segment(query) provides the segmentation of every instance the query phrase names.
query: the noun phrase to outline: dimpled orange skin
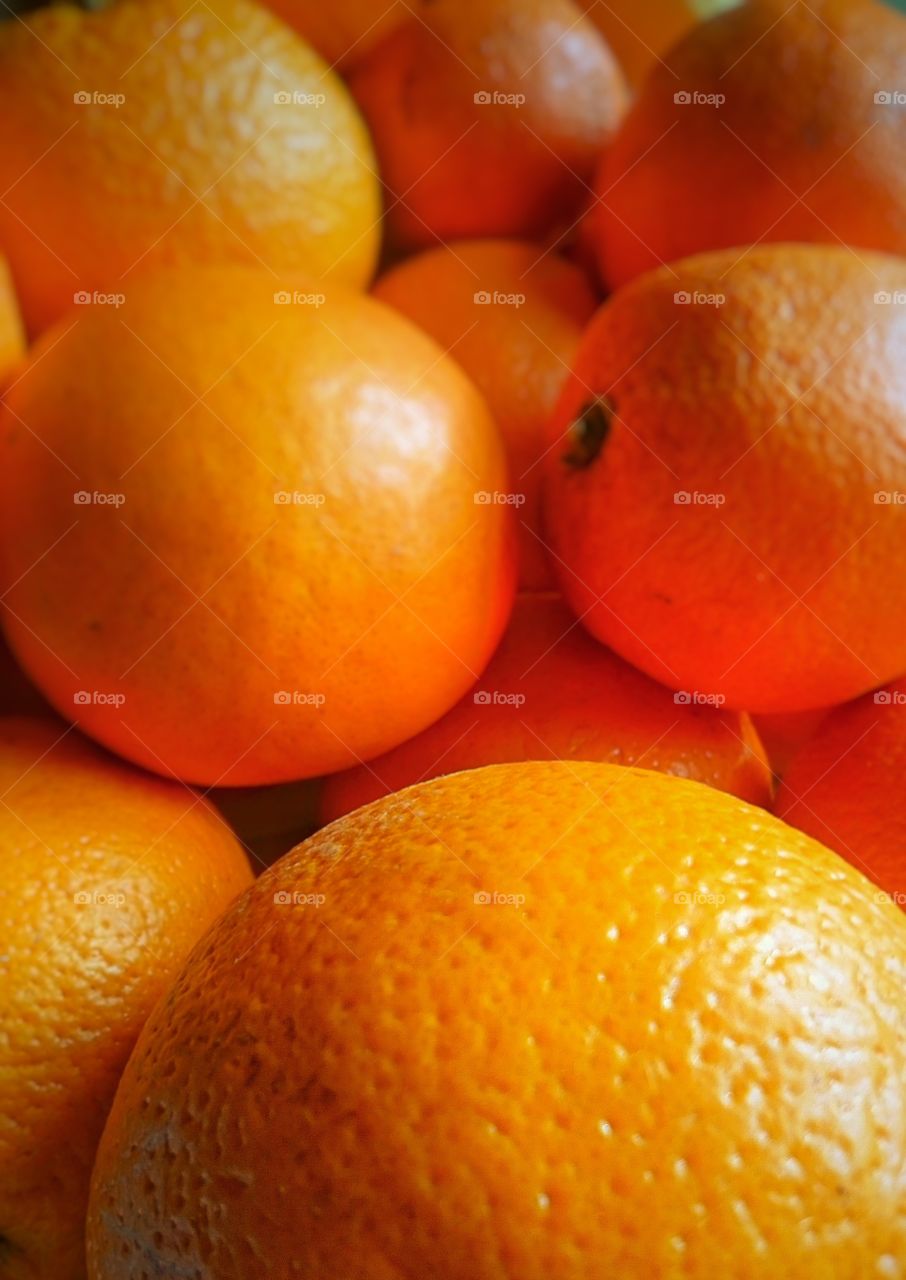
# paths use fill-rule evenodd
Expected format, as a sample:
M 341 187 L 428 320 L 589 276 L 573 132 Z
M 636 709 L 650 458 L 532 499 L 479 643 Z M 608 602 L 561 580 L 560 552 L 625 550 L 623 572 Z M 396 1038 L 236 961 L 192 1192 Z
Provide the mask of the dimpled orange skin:
M 3 891 L 0 901 L 0 945 L 3 997 L 0 1019 L 0 1274 L 8 1280 L 79 1280 L 84 1276 L 84 1217 L 95 1150 L 120 1074 L 146 1016 L 204 930 L 253 879 L 248 862 L 232 833 L 200 796 L 122 765 L 54 720 L 6 718 L 0 720 L 0 839 Z
M 414 18 L 396 30 L 353 70 L 349 84 L 370 126 L 387 192 L 386 215 L 389 235 L 402 246 L 421 247 L 460 237 L 535 236 L 561 220 L 577 217 L 601 150 L 612 135 L 625 106 L 626 93 L 621 71 L 593 25 L 571 0 L 432 0 L 421 20 Z M 488 95 L 492 101 L 476 100 L 476 94 Z
M 441 778 L 387 798 L 331 825 L 275 865 L 207 935 L 148 1024 L 122 1080 L 100 1149 L 88 1215 L 91 1280 L 146 1280 L 150 1275 L 323 1280 L 478 1280 L 609 1277 L 707 1280 L 730 1271 L 741 1280 L 859 1280 L 900 1274 L 906 1251 L 906 1025 L 901 1004 L 906 965 L 906 920 L 843 861 L 769 815 L 700 784 L 614 765 L 551 762 L 498 766 Z
M 374 0 L 335 0 L 328 6 L 317 0 L 266 0 L 266 6 L 292 27 L 324 57 L 330 65 L 346 69 L 368 54 L 387 34 L 421 7 L 419 0 L 382 0 L 376 5 Z
M 808 833 L 836 851 L 892 897 L 902 907 L 906 907 L 906 803 L 903 792 L 903 778 L 906 767 L 906 681 L 899 680 L 880 692 L 866 694 L 856 702 L 832 711 L 817 732 L 794 757 L 776 797 L 776 812 L 788 823 Z
M 0 394 L 11 379 L 25 352 L 25 337 L 18 302 L 7 262 L 0 256 Z
M 161 263 L 212 261 L 256 262 L 278 273 L 299 270 L 365 287 L 373 271 L 379 244 L 380 191 L 367 131 L 344 87 L 310 48 L 265 10 L 244 0 L 216 0 L 188 7 L 180 0 L 124 0 L 97 14 L 83 13 L 74 6 L 54 5 L 0 27 L 0 115 L 11 122 L 0 134 L 0 246 L 10 259 L 29 329 L 37 333 L 73 305 L 76 292 L 127 293 L 139 269 Z M 98 94 L 123 96 L 118 106 L 93 98 Z M 274 101 L 277 94 L 297 95 L 290 103 Z M 73 101 L 78 93 L 93 97 L 89 103 Z
M 545 484 L 546 525 L 565 595 L 595 635 L 645 671 L 676 689 L 721 694 L 729 706 L 752 711 L 789 711 L 836 704 L 894 677 L 906 667 L 906 507 L 877 497 L 906 490 L 906 309 L 874 303 L 875 291 L 906 289 L 906 263 L 895 258 L 821 246 L 769 246 L 699 256 L 647 275 L 615 294 L 588 328 L 553 424 Z M 605 395 L 611 408 L 593 409 L 581 429 L 582 408 Z
M 706 706 L 677 704 L 671 691 L 639 672 L 589 636 L 559 597 L 549 594 L 519 596 L 501 645 L 474 687 L 443 718 L 406 743 L 364 765 L 333 775 L 322 783 L 321 813 L 328 822 L 387 793 L 439 775 L 497 763 L 552 759 L 594 761 L 643 767 L 694 779 L 732 793 L 749 802 L 768 806 L 772 797 L 771 776 L 764 751 L 747 715 Z
M 89 307 L 68 332 L 49 334 L 11 395 L 0 423 L 0 472 L 5 473 L 0 518 L 8 639 L 22 664 L 54 706 L 103 743 L 151 769 L 205 784 L 255 785 L 323 774 L 388 749 L 443 714 L 472 683 L 497 644 L 511 605 L 516 567 L 511 508 L 476 504 L 475 491 L 507 489 L 502 447 L 484 401 L 457 365 L 413 325 L 373 299 L 333 285 L 323 297 L 289 285 L 295 304 L 277 305 L 271 275 L 241 268 L 187 268 L 143 276 L 122 308 Z M 74 493 L 121 497 L 121 504 L 74 501 Z
M 824 0 L 789 4 L 787 0 L 754 0 L 696 27 L 655 65 L 602 162 L 596 185 L 601 202 L 597 236 L 603 274 L 613 288 L 663 263 L 700 251 L 763 241 L 803 241 L 845 244 L 900 254 L 906 252 L 906 171 L 899 161 L 902 144 L 902 106 L 875 101 L 875 94 L 899 91 L 906 59 L 906 18 L 886 4 L 867 0 Z
M 485 397 L 504 438 L 509 459 L 512 488 L 523 500 L 517 510 L 520 551 L 520 585 L 527 590 L 553 586 L 554 576 L 545 548 L 540 522 L 541 459 L 547 446 L 547 425 L 577 349 L 582 330 L 596 309 L 596 298 L 581 269 L 532 243 L 500 240 L 460 241 L 416 255 L 387 272 L 374 286 L 374 295 L 409 317 L 444 347 L 462 366 Z

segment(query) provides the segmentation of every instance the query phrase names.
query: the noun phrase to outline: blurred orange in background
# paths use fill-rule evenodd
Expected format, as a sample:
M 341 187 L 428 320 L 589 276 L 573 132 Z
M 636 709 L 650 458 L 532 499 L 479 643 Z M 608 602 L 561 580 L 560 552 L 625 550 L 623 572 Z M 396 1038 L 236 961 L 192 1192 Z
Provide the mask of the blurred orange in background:
M 460 237 L 537 236 L 564 219 L 577 218 L 601 150 L 612 135 L 625 107 L 626 91 L 622 73 L 600 34 L 572 0 L 432 0 L 417 17 L 397 29 L 350 72 L 350 86 L 370 126 L 387 194 L 386 217 L 389 236 L 402 247 L 420 247 Z
M 534 243 L 500 240 L 459 241 L 415 255 L 380 277 L 373 290 L 374 295 L 410 318 L 435 339 L 463 367 L 486 398 L 506 445 L 520 538 L 520 583 L 525 588 L 539 588 L 554 584 L 541 525 L 540 492 L 549 419 L 576 352 L 583 328 L 596 308 L 596 299 L 581 269 Z

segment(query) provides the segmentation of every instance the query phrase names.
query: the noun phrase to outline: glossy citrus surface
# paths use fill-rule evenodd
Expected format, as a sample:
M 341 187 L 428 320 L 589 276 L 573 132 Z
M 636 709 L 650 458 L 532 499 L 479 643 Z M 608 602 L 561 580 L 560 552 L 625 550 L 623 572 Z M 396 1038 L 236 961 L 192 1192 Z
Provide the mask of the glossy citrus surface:
M 539 594 L 519 597 L 501 645 L 474 687 L 438 722 L 390 752 L 352 770 L 333 775 L 322 783 L 322 815 L 329 821 L 384 794 L 438 775 L 496 763 L 551 759 L 592 761 L 641 766 L 707 783 L 754 803 L 768 805 L 771 795 L 771 776 L 764 752 L 747 714 L 723 711 L 712 703 L 687 703 L 628 664 L 588 635 L 559 597 Z
M 6 260 L 0 257 L 0 392 L 4 389 L 24 355 L 25 349 L 25 341 L 18 301 Z
M 767 245 L 697 256 L 640 278 L 611 297 L 588 328 L 553 423 L 546 487 L 546 525 L 566 595 L 592 632 L 638 666 L 676 689 L 724 695 L 729 706 L 756 711 L 788 711 L 839 703 L 896 676 L 906 668 L 906 482 L 906 308 L 890 300 L 906 296 L 906 262 L 838 247 Z
M 0 26 L 0 116 L 16 123 L 0 132 L 0 247 L 9 257 L 29 328 L 37 333 L 74 304 L 110 306 L 131 288 L 137 272 L 154 264 L 207 261 L 253 262 L 274 272 L 301 271 L 362 286 L 370 279 L 378 250 L 379 186 L 366 129 L 343 86 L 311 48 L 258 5 L 242 0 L 212 0 L 192 5 L 179 0 L 124 0 L 95 14 L 71 5 L 53 5 Z
M 390 748 L 444 713 L 473 682 L 498 642 L 511 604 L 515 567 L 512 508 L 476 501 L 477 492 L 507 489 L 502 446 L 485 403 L 463 372 L 430 339 L 387 306 L 336 285 L 320 295 L 311 283 L 290 282 L 285 291 L 265 272 L 239 268 L 186 268 L 143 276 L 120 311 L 87 307 L 74 325 L 47 336 L 11 394 L 0 424 L 2 554 L 8 639 L 26 669 L 61 712 L 112 748 L 149 768 L 206 784 L 242 786 L 315 776 Z
M 229 829 L 197 794 L 124 766 L 52 719 L 0 719 L 0 863 L 2 870 L 0 913 L 0 1272 L 6 1280 L 78 1280 L 84 1276 L 84 1216 L 95 1150 L 118 1079 L 145 1018 L 199 936 L 252 878 L 247 859 Z
M 404 314 L 426 331 L 459 362 L 485 396 L 506 445 L 520 538 L 520 583 L 533 590 L 553 584 L 554 576 L 546 551 L 540 513 L 540 492 L 548 422 L 577 350 L 582 331 L 596 309 L 595 295 L 581 270 L 538 245 L 527 242 L 496 240 L 459 241 L 413 256 L 380 277 L 372 293 Z
M 697 783 L 608 765 L 536 762 L 461 773 L 394 795 L 328 827 L 266 873 L 209 934 L 149 1023 L 118 1090 L 95 1172 L 88 1230 L 91 1280 L 143 1280 L 155 1274 L 358 1280 L 610 1278 L 705 1280 L 728 1273 L 751 1280 L 860 1280 L 901 1274 L 906 1250 L 906 1176 L 902 1158 L 906 1113 L 906 919 L 842 860 L 763 812 Z

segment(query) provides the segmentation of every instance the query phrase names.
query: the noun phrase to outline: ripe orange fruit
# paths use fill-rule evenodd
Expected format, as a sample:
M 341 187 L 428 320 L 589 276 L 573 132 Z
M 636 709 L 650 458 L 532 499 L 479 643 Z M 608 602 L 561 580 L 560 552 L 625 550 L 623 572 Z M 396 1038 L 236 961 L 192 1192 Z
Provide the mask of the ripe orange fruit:
M 646 270 L 698 251 L 766 241 L 811 241 L 906 253 L 906 171 L 899 161 L 902 143 L 902 108 L 895 95 L 902 92 L 902 69 L 906 55 L 906 17 L 876 0 L 812 0 L 808 3 L 756 0 L 699 25 L 656 64 L 612 144 L 603 155 L 597 186 L 600 203 L 597 232 L 603 273 L 614 287 Z
M 724 695 L 729 706 L 757 712 L 832 706 L 906 670 L 906 364 L 900 359 L 903 309 L 884 302 L 886 291 L 906 297 L 906 262 L 827 246 L 767 246 L 698 256 L 647 275 L 615 294 L 589 326 L 556 415 L 546 477 L 546 525 L 567 597 L 592 632 L 631 662 L 674 688 Z
M 475 679 L 497 644 L 511 605 L 515 565 L 510 508 L 476 502 L 476 491 L 507 489 L 502 444 L 483 400 L 461 370 L 430 339 L 388 307 L 337 285 L 320 295 L 310 285 L 275 291 L 271 276 L 249 268 L 197 268 L 148 273 L 132 287 L 121 311 L 90 307 L 71 329 L 48 335 L 12 392 L 0 423 L 0 552 L 8 639 L 24 667 L 55 706 L 106 745 L 150 768 L 204 784 L 253 785 L 321 774 L 389 749 L 445 712 Z
M 906 908 L 906 802 L 903 797 L 903 778 L 906 765 L 906 681 L 901 680 L 880 691 L 867 694 L 855 702 L 832 711 L 816 733 L 794 757 L 776 798 L 776 811 L 788 823 L 812 835 L 842 855 L 902 906 Z
M 311 49 L 266 11 L 247 0 L 211 0 L 191 6 L 180 0 L 123 0 L 96 15 L 58 4 L 0 26 L 0 116 L 9 123 L 0 133 L 0 244 L 11 262 L 29 329 L 39 331 L 78 301 L 115 303 L 132 285 L 136 270 L 150 264 L 228 260 L 262 265 L 274 272 L 302 271 L 363 286 L 370 279 L 378 248 L 379 189 L 368 134 L 344 87 Z
M 636 765 L 701 781 L 757 804 L 770 804 L 771 776 L 763 749 L 747 715 L 684 702 L 592 639 L 556 595 L 519 596 L 503 642 L 475 686 L 441 720 L 387 754 L 323 781 L 321 811 L 327 822 L 381 796 L 432 777 L 491 764 L 532 760 L 567 759 Z
M 2 392 L 25 353 L 25 339 L 18 302 L 6 260 L 0 255 L 0 392 Z
M 769 815 L 700 784 L 606 764 L 549 762 L 498 766 L 438 779 L 385 799 L 333 824 L 275 865 L 208 934 L 150 1020 L 121 1081 L 100 1148 L 89 1210 L 88 1246 L 91 1280 L 141 1280 L 148 1275 L 383 1280 L 389 1277 L 648 1280 L 653 1275 L 705 1280 L 720 1275 L 847 1280 L 893 1275 L 906 1252 L 906 1174 L 902 1157 L 906 1043 L 901 991 L 906 970 L 906 920 L 838 857 Z
M 420 246 L 460 237 L 537 235 L 562 219 L 576 217 L 602 147 L 611 137 L 625 104 L 625 86 L 615 60 L 589 20 L 571 0 L 433 0 L 423 14 L 395 30 L 352 71 L 350 84 L 371 128 L 387 193 L 387 221 L 391 235 L 403 245 Z
M 144 1020 L 200 935 L 252 879 L 247 861 L 231 832 L 202 798 L 180 786 L 151 777 L 120 764 L 56 722 L 22 718 L 0 720 L 0 838 L 3 888 L 0 922 L 3 1005 L 0 1056 L 0 1272 L 14 1280 L 77 1280 L 84 1275 L 84 1219 L 94 1153 L 118 1080 Z
M 583 328 L 597 306 L 590 285 L 580 269 L 531 243 L 499 240 L 462 241 L 417 255 L 390 270 L 375 284 L 374 295 L 409 317 L 444 347 L 459 362 L 484 395 L 502 433 L 509 457 L 511 485 L 519 523 L 521 586 L 533 589 L 552 585 L 554 577 L 544 545 L 540 521 L 541 460 L 547 446 L 546 427 L 575 354 Z
M 377 5 L 371 0 L 335 0 L 328 8 L 316 0 L 265 0 L 266 6 L 291 26 L 333 66 L 348 67 L 364 57 L 392 30 L 421 7 L 420 0 L 383 0 Z

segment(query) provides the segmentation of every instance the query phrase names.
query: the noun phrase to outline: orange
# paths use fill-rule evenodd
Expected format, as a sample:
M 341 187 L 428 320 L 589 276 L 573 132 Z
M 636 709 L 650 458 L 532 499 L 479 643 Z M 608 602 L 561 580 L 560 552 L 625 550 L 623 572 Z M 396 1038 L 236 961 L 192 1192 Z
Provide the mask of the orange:
M 419 0 L 365 0 L 336 0 L 328 6 L 316 0 L 265 0 L 266 6 L 291 26 L 333 66 L 346 68 L 362 58 L 387 34 L 421 7 Z
M 906 919 L 837 856 L 759 810 L 697 783 L 607 764 L 551 762 L 497 766 L 438 779 L 385 799 L 333 824 L 275 865 L 208 934 L 150 1020 L 123 1077 L 100 1147 L 89 1208 L 88 1247 L 91 1280 L 143 1280 L 150 1275 L 323 1280 L 501 1280 L 739 1276 L 855 1280 L 895 1275 L 906 1252 L 904 1143 Z
M 896 676 L 906 668 L 906 371 L 901 355 L 904 315 L 906 262 L 824 246 L 767 246 L 703 255 L 648 274 L 616 293 L 590 325 L 556 414 L 546 476 L 546 524 L 566 595 L 590 631 L 631 662 L 676 689 L 725 696 L 728 706 L 756 712 L 796 710 L 839 703 Z
M 902 69 L 906 56 L 906 17 L 876 0 L 754 0 L 698 26 L 655 65 L 611 147 L 603 154 L 597 186 L 600 204 L 597 235 L 603 273 L 614 288 L 643 271 L 698 251 L 766 241 L 827 242 L 902 254 L 906 251 L 906 170 L 902 164 Z
M 302 271 L 363 286 L 369 281 L 378 250 L 379 187 L 367 132 L 343 85 L 308 46 L 259 6 L 244 0 L 209 0 L 199 5 L 176 0 L 123 0 L 96 14 L 58 3 L 0 28 L 0 165 L 0 244 L 12 265 L 28 326 L 37 333 L 75 303 L 113 306 L 132 286 L 137 269 L 153 264 L 228 260 L 261 265 L 274 272 Z
M 641 84 L 655 62 L 661 61 L 668 50 L 704 16 L 731 5 L 725 0 L 644 0 L 643 4 L 635 0 L 582 0 L 582 6 L 611 48 L 627 78 L 634 87 Z
M 9 1280 L 80 1280 L 84 1275 L 84 1217 L 95 1150 L 120 1075 L 143 1022 L 200 935 L 252 879 L 246 859 L 228 828 L 199 796 L 178 785 L 147 776 L 115 761 L 55 721 L 13 718 L 0 720 L 0 831 L 3 890 L 0 923 L 3 999 L 0 1041 L 0 1273 Z
M 556 595 L 519 596 L 504 640 L 477 683 L 447 715 L 416 737 L 371 762 L 324 780 L 321 813 L 329 821 L 387 793 L 428 778 L 496 763 L 557 759 L 595 761 L 641 766 L 702 781 L 757 804 L 770 804 L 772 778 L 760 743 L 748 716 L 704 704 L 687 703 L 591 639 Z
M 386 273 L 376 284 L 373 294 L 410 318 L 435 339 L 463 366 L 485 397 L 506 443 L 519 526 L 522 587 L 535 589 L 552 585 L 554 578 L 546 553 L 540 522 L 541 459 L 547 446 L 546 427 L 579 344 L 582 329 L 595 311 L 595 298 L 581 269 L 533 244 L 513 241 L 461 241 L 414 256 Z
M 312 283 L 281 282 L 253 269 L 198 267 L 144 275 L 120 310 L 88 307 L 74 326 L 47 334 L 7 401 L 0 428 L 0 550 L 8 640 L 27 671 L 54 705 L 100 741 L 141 765 L 206 785 L 255 785 L 323 774 L 388 749 L 442 715 L 473 682 L 495 648 L 510 609 L 515 569 L 511 508 L 479 503 L 477 493 L 507 490 L 502 446 L 484 401 L 465 375 L 430 339 L 388 307 L 337 285 L 320 294 Z
M 6 260 L 0 255 L 0 393 L 4 389 L 25 352 L 25 340 L 18 302 Z
M 792 825 L 812 835 L 844 857 L 906 909 L 906 803 L 903 792 L 903 778 L 906 767 L 906 681 L 901 680 L 830 713 L 822 725 L 794 757 L 776 798 L 776 812 Z
M 760 714 L 752 717 L 754 726 L 763 744 L 775 778 L 782 778 L 797 752 L 815 733 L 828 714 L 829 708 L 815 708 L 797 712 Z
M 433 0 L 423 13 L 395 30 L 352 70 L 350 84 L 370 126 L 387 190 L 387 221 L 390 234 L 402 244 L 417 247 L 461 237 L 538 235 L 563 219 L 576 218 L 602 147 L 609 141 L 624 108 L 625 86 L 615 60 L 590 21 L 571 0 Z

